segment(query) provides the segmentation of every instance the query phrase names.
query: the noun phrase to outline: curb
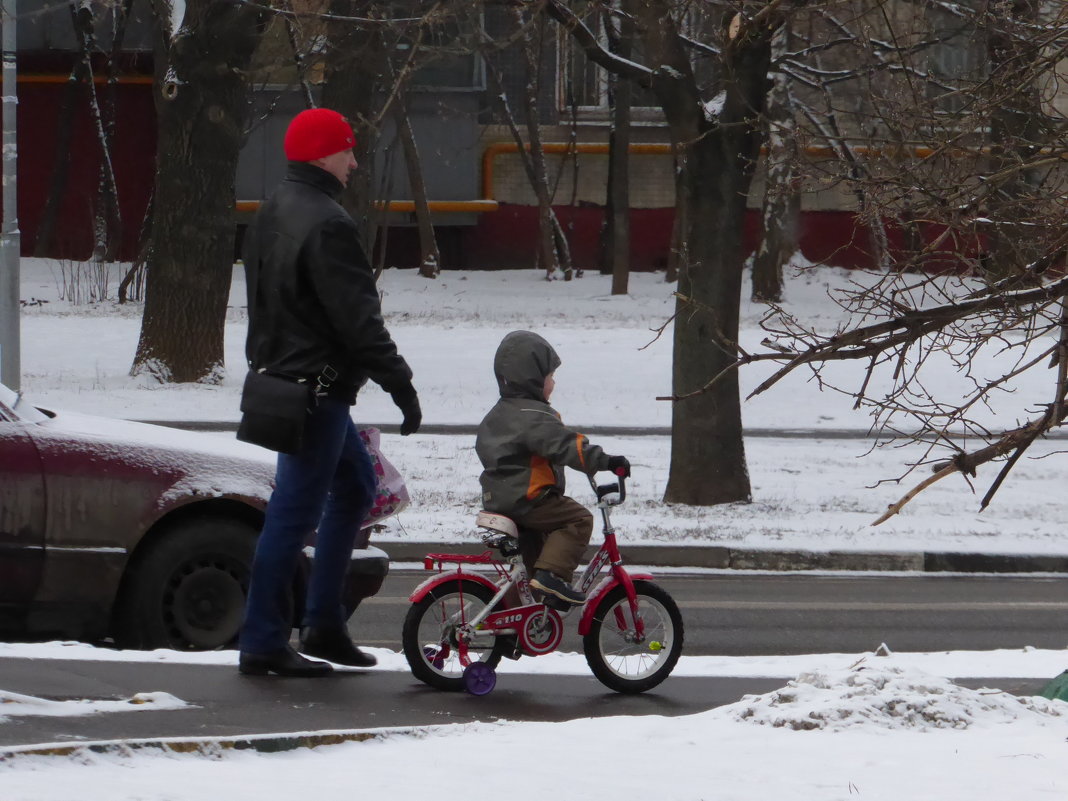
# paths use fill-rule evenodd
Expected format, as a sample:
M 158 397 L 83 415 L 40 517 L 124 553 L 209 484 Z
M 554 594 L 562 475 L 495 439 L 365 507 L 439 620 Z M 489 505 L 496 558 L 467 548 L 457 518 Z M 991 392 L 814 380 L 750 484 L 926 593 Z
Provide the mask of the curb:
M 1068 573 L 1068 555 L 1001 554 L 955 552 L 891 552 L 775 550 L 738 549 L 722 546 L 627 545 L 624 549 L 627 562 L 636 565 L 770 571 L 807 571 L 816 570 L 898 572 L 1028 573 L 1035 572 Z M 472 543 L 376 541 L 377 546 L 385 550 L 393 562 L 422 562 L 427 555 L 433 553 L 481 554 L 487 550 L 484 546 Z M 586 553 L 587 562 L 597 550 L 591 546 Z
M 353 742 L 364 742 L 396 735 L 409 735 L 424 731 L 429 727 L 403 727 L 393 729 L 371 730 L 351 730 L 254 735 L 232 738 L 168 738 L 133 740 L 122 739 L 75 743 L 58 743 L 0 747 L 0 764 L 24 756 L 52 756 L 67 757 L 88 754 L 110 754 L 131 755 L 143 751 L 210 756 L 228 750 L 241 751 L 251 750 L 260 753 L 278 753 L 305 748 L 313 748 Z

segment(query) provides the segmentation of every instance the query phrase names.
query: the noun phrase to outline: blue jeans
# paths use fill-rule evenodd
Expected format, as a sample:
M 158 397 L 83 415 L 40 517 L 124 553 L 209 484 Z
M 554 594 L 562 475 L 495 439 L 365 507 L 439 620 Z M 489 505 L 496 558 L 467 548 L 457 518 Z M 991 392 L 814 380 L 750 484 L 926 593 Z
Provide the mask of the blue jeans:
M 255 552 L 243 626 L 239 636 L 239 648 L 243 653 L 266 654 L 282 649 L 288 644 L 294 622 L 292 596 L 300 554 L 310 535 L 315 531 L 315 555 L 308 584 L 302 626 L 343 627 L 347 617 L 341 597 L 353 547 L 365 547 L 368 535 L 359 531 L 373 504 L 376 482 L 371 460 L 351 418 L 349 404 L 328 398 L 321 400 L 306 422 L 303 448 L 295 454 L 278 454 L 275 485 Z

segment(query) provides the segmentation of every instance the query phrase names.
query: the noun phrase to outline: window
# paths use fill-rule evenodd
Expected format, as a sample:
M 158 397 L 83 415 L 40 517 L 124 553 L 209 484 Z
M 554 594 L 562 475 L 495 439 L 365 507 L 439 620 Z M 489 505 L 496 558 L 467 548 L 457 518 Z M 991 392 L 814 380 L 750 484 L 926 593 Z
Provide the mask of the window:
M 977 29 L 972 17 L 976 0 L 962 0 L 952 12 L 941 6 L 930 6 L 926 12 L 934 42 L 927 52 L 927 67 L 929 78 L 927 85 L 928 96 L 934 101 L 937 111 L 950 114 L 962 111 L 970 99 L 969 88 L 984 79 L 987 71 L 986 42 Z
M 569 110 L 574 106 L 581 116 L 594 117 L 608 114 L 609 75 L 604 69 L 591 61 L 569 33 L 560 27 L 560 83 L 558 95 L 561 110 Z M 610 48 L 605 25 L 607 17 L 618 28 L 618 19 L 612 12 L 620 6 L 619 0 L 610 0 L 605 3 L 588 3 L 582 12 L 575 3 L 576 12 L 605 48 Z M 636 116 L 653 115 L 659 113 L 659 103 L 651 90 L 635 87 L 632 108 L 637 112 Z M 643 63 L 640 39 L 632 42 L 633 52 L 629 57 L 638 63 Z
M 413 46 L 418 46 L 418 51 L 415 55 L 415 68 L 411 82 L 413 86 L 440 89 L 484 89 L 484 78 L 481 61 L 473 46 L 473 31 L 469 30 L 470 20 L 452 16 L 428 14 L 409 35 L 401 35 L 395 45 L 395 64 L 398 68 L 408 60 Z

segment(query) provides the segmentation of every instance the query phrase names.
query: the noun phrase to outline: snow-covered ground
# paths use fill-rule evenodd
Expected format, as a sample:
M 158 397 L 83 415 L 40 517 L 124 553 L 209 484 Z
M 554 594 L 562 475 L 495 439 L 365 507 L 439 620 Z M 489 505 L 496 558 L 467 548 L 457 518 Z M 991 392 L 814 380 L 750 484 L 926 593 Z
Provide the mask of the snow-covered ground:
M 680 801 L 902 799 L 1064 799 L 1068 790 L 1064 765 L 1068 704 L 965 689 L 943 677 L 1007 676 L 1052 677 L 1068 666 L 1068 651 L 1023 650 L 976 653 L 754 657 L 682 657 L 676 675 L 780 676 L 783 689 L 695 716 L 579 720 L 569 723 L 487 723 L 386 732 L 371 741 L 270 755 L 234 750 L 205 755 L 136 752 L 82 753 L 73 758 L 25 756 L 0 760 L 0 801 L 178 801 L 224 797 L 234 801 L 375 797 L 396 800 L 507 794 L 511 799 L 611 799 L 643 795 Z M 909 505 L 903 515 L 874 530 L 866 524 L 914 483 L 873 485 L 899 476 L 921 454 L 849 440 L 751 439 L 746 443 L 755 503 L 707 510 L 665 506 L 659 499 L 667 477 L 668 443 L 664 437 L 602 439 L 607 450 L 626 454 L 635 466 L 630 501 L 616 516 L 623 543 L 657 541 L 761 547 L 1064 552 L 1062 513 L 1066 471 L 1057 458 L 1025 461 L 988 511 L 977 515 L 978 499 L 959 478 L 940 483 Z M 634 275 L 629 297 L 610 297 L 607 279 L 593 274 L 571 283 L 541 281 L 538 272 L 448 273 L 433 283 L 401 270 L 383 276 L 384 309 L 393 334 L 414 368 L 427 423 L 476 423 L 494 400 L 491 356 L 502 334 L 517 327 L 538 330 L 557 346 L 563 359 L 554 403 L 572 425 L 668 426 L 670 410 L 654 398 L 670 391 L 670 341 L 652 333 L 671 316 L 671 289 L 654 276 Z M 56 296 L 64 265 L 24 259 L 23 390 L 42 405 L 125 418 L 236 420 L 244 330 L 243 291 L 238 273 L 227 328 L 228 376 L 219 387 L 157 387 L 126 376 L 137 340 L 139 307 L 72 306 Z M 413 502 L 381 539 L 469 539 L 477 498 L 477 464 L 464 437 L 383 437 L 383 450 L 407 477 Z M 745 404 L 745 425 L 755 428 L 867 428 L 848 397 L 820 392 L 799 375 L 779 389 Z M 825 293 L 855 276 L 823 269 L 791 279 L 787 299 L 811 321 L 832 328 L 842 317 Z M 0 658 L 135 658 L 150 662 L 192 660 L 232 664 L 234 653 L 119 655 L 82 645 L 0 645 Z M 63 708 L 0 693 L 0 715 L 114 711 L 75 702 Z M 1021 381 L 1004 407 L 990 411 L 990 424 L 1009 428 L 1028 401 L 1041 401 L 1044 387 Z M 505 671 L 587 672 L 580 656 L 556 654 L 503 667 Z M 397 413 L 382 393 L 368 389 L 354 413 L 360 422 L 397 421 Z M 756 349 L 762 308 L 745 304 L 742 345 Z M 378 649 L 382 669 L 406 669 L 400 655 Z M 756 387 L 768 368 L 755 368 L 742 374 L 744 388 Z M 961 378 L 947 370 L 936 380 L 949 389 Z M 154 697 L 152 703 L 180 706 L 182 699 Z M 589 492 L 573 484 L 575 497 L 589 500 Z M 1047 443 L 1035 455 L 1050 455 L 1058 449 Z
M 635 467 L 628 504 L 615 517 L 624 543 L 661 542 L 820 550 L 940 550 L 1061 554 L 1066 550 L 1059 502 L 1068 476 L 1068 461 L 1049 457 L 1061 448 L 1060 442 L 1038 442 L 987 511 L 978 514 L 979 501 L 998 465 L 988 465 L 970 485 L 958 475 L 937 483 L 906 507 L 904 513 L 875 529 L 868 524 L 929 473 L 923 467 L 896 484 L 912 464 L 932 457 L 915 448 L 871 447 L 869 440 L 804 440 L 748 438 L 746 446 L 754 503 L 708 508 L 663 505 L 670 453 L 667 437 L 597 438 L 607 451 L 626 454 Z M 392 333 L 414 369 L 426 423 L 477 423 L 497 397 L 491 358 L 502 335 L 518 327 L 539 331 L 556 346 L 563 360 L 553 403 L 571 425 L 669 426 L 670 406 L 654 399 L 670 392 L 670 337 L 654 333 L 671 317 L 673 288 L 655 274 L 632 274 L 630 295 L 613 298 L 608 277 L 592 274 L 571 282 L 545 282 L 538 271 L 448 272 L 431 282 L 410 271 L 388 270 L 382 276 L 383 307 Z M 245 325 L 243 270 L 236 268 L 226 333 L 227 376 L 221 386 L 161 386 L 127 376 L 139 333 L 139 306 L 120 307 L 110 301 L 76 306 L 60 298 L 60 286 L 72 286 L 77 265 L 25 258 L 23 268 L 23 391 L 41 405 L 132 419 L 237 420 Z M 455 540 L 469 538 L 478 500 L 478 466 L 471 437 L 384 436 L 382 449 L 406 476 L 414 502 L 380 539 Z M 800 372 L 781 385 L 743 405 L 747 428 L 867 429 L 871 418 L 852 409 L 852 398 L 820 389 Z M 867 276 L 823 267 L 789 275 L 786 304 L 801 318 L 827 331 L 841 324 L 845 315 L 828 295 Z M 985 418 L 993 428 L 1010 428 L 1027 404 L 1045 399 L 1044 376 L 1026 374 Z M 388 397 L 372 385 L 362 392 L 354 414 L 359 423 L 400 422 Z M 745 301 L 742 318 L 742 344 L 754 352 L 765 335 L 758 325 L 767 307 Z M 966 391 L 963 379 L 948 368 L 928 376 L 927 387 L 940 392 Z M 827 368 L 848 385 L 858 386 L 860 366 L 836 364 Z M 752 390 L 771 368 L 760 364 L 742 372 L 743 390 Z M 986 354 L 974 367 L 993 376 L 1001 365 L 994 354 Z M 579 499 L 591 498 L 579 475 L 571 475 L 571 491 Z M 113 268 L 112 289 L 121 272 Z
M 825 655 L 751 660 L 736 658 L 716 668 L 717 658 L 683 658 L 679 673 L 691 667 L 710 674 L 794 676 L 779 689 L 696 715 L 582 719 L 561 724 L 498 722 L 374 731 L 372 740 L 272 754 L 202 747 L 197 753 L 113 748 L 100 754 L 85 750 L 68 757 L 11 754 L 0 760 L 0 797 L 14 801 L 189 801 L 223 797 L 236 801 L 289 801 L 296 795 L 317 799 L 347 799 L 355 795 L 404 801 L 433 797 L 452 799 L 485 793 L 541 801 L 549 784 L 558 797 L 608 800 L 648 794 L 659 799 L 732 801 L 871 799 L 938 799 L 942 801 L 1063 798 L 1068 789 L 1063 763 L 1068 726 L 1068 702 L 1015 697 L 995 689 L 969 690 L 942 677 L 957 669 L 997 672 L 1008 667 L 1017 674 L 1061 664 L 1058 652 L 1019 651 L 950 655 Z M 56 706 L 0 694 L 0 713 L 57 714 Z M 569 672 L 579 666 L 580 656 L 561 655 L 518 663 L 551 665 L 549 672 Z M 72 701 L 71 713 L 109 713 L 130 702 L 97 702 L 97 709 Z M 403 668 L 398 655 L 377 649 L 384 669 Z M 54 656 L 64 645 L 35 646 L 39 656 Z M 154 696 L 151 701 L 178 708 L 180 700 Z M 88 657 L 85 646 L 72 646 L 71 657 Z M 158 651 L 147 659 L 173 658 Z

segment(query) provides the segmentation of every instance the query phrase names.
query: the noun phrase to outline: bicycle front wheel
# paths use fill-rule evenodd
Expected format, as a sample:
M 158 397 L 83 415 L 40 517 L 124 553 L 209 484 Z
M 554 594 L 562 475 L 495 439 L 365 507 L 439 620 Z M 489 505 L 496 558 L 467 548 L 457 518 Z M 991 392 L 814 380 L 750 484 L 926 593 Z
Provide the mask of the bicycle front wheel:
M 464 689 L 463 672 L 468 663 L 480 661 L 491 667 L 496 667 L 507 649 L 507 643 L 501 637 L 481 637 L 472 639 L 467 645 L 467 664 L 461 659 L 459 630 L 482 611 L 494 595 L 485 585 L 468 580 L 458 579 L 440 585 L 410 607 L 403 626 L 402 643 L 405 657 L 414 676 L 430 686 L 447 691 L 460 691 Z
M 643 637 L 638 636 L 624 586 L 618 586 L 609 592 L 596 608 L 590 629 L 583 639 L 586 660 L 595 676 L 607 687 L 621 693 L 641 693 L 658 685 L 670 675 L 682 652 L 684 637 L 682 618 L 676 603 L 667 592 L 651 582 L 639 580 L 634 582 L 638 612 L 644 625 Z

